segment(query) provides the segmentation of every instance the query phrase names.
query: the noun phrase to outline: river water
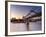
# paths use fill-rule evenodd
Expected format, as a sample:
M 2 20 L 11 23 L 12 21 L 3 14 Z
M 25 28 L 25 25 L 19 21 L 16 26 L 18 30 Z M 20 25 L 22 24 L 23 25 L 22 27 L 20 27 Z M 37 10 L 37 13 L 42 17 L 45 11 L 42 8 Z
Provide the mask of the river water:
M 26 23 L 10 23 L 10 31 L 13 32 L 25 31 L 27 31 L 27 27 Z M 29 31 L 36 31 L 41 30 L 42 26 L 41 21 L 37 21 L 39 22 L 29 22 Z

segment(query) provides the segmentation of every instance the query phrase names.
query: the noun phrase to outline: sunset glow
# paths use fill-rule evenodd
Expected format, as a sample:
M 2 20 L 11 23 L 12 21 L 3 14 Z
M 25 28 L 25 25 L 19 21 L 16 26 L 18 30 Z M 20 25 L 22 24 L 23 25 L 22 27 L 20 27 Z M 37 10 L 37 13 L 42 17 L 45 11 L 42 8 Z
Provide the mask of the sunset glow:
M 11 18 L 22 19 L 22 16 L 18 15 L 13 14 L 15 13 L 11 13 Z

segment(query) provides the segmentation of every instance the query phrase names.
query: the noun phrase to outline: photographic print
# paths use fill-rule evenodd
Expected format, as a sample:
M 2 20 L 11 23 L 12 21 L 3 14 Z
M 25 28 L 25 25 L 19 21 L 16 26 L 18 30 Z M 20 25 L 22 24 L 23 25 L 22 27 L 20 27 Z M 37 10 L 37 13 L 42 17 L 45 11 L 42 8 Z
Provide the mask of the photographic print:
M 8 15 L 7 13 L 8 16 L 7 21 L 8 19 L 7 26 L 7 33 L 8 31 L 7 35 L 14 35 L 27 34 L 31 34 L 44 33 L 44 4 L 37 3 L 33 3 L 23 2 L 7 2 L 7 11 Z

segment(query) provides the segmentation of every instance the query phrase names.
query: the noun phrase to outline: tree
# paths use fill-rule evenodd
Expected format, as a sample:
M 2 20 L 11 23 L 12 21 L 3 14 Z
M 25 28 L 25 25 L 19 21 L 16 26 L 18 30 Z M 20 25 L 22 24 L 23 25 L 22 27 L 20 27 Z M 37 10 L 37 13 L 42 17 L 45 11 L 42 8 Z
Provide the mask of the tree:
M 15 22 L 16 18 L 12 18 L 11 21 L 11 22 Z

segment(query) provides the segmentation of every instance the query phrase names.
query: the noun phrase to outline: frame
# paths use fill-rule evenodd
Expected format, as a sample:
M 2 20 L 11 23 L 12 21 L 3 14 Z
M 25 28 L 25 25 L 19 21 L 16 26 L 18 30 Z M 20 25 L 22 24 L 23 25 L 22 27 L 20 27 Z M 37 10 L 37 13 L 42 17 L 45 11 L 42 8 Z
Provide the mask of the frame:
M 22 35 L 37 35 L 37 34 L 45 34 L 45 3 L 40 3 L 40 2 L 24 2 L 24 1 L 5 1 L 5 36 L 22 36 Z M 19 18 L 19 20 L 22 20 L 19 22 L 18 19 L 16 19 L 17 21 L 14 21 L 13 19 L 15 18 L 12 19 L 12 20 L 9 20 L 11 16 L 11 14 L 10 13 L 12 12 L 12 10 L 10 10 L 11 8 L 13 9 L 15 4 L 15 7 L 19 6 L 21 8 L 23 6 L 24 7 L 25 6 L 27 8 L 31 7 L 31 6 L 36 6 L 37 7 L 38 6 L 38 7 L 41 6 L 41 7 L 40 7 L 41 9 L 40 10 L 41 10 L 40 14 L 39 13 L 37 13 L 37 9 L 35 13 L 32 14 L 33 16 L 32 16 L 25 19 L 24 21 Z M 22 32 L 14 32 L 14 31 L 12 31 L 10 32 L 10 21 L 11 21 L 12 23 L 20 23 L 21 22 L 21 23 L 26 23 L 27 24 L 27 30 L 25 31 L 24 32 L 22 31 Z M 29 25 L 28 24 L 29 24 L 29 21 L 34 23 L 35 22 L 36 23 L 36 21 L 41 21 L 39 22 L 41 26 L 40 26 L 41 27 L 41 30 L 40 31 L 39 30 L 37 31 L 37 28 L 36 31 L 32 31 L 29 29 Z M 40 19 L 37 19 L 37 20 L 31 17 L 35 17 L 36 18 L 37 16 L 40 16 Z M 27 15 L 25 17 L 31 14 L 30 13 Z M 29 20 L 30 17 L 32 20 Z M 33 10 L 31 12 L 34 12 Z M 34 16 L 33 14 L 35 14 Z M 42 22 L 41 24 L 40 22 Z M 26 19 L 28 19 L 26 20 Z M 32 24 L 32 25 L 34 25 Z M 20 25 L 20 26 L 22 26 Z M 16 5 L 17 5 L 17 6 Z M 17 9 L 17 8 L 16 8 Z M 26 10 L 26 9 L 25 9 Z M 29 10 L 29 9 L 28 9 Z M 11 12 L 10 11 L 11 11 Z M 38 14 L 38 15 L 37 14 Z M 17 16 L 18 17 L 18 16 Z M 24 18 L 24 17 L 23 17 Z M 34 19 L 34 20 L 33 20 Z M 29 21 L 28 21 L 29 20 Z M 13 26 L 13 25 L 12 25 Z M 42 26 L 42 27 L 41 27 Z M 14 28 L 13 29 L 14 29 Z M 39 29 L 40 29 L 40 28 Z M 18 31 L 19 31 L 19 30 Z

